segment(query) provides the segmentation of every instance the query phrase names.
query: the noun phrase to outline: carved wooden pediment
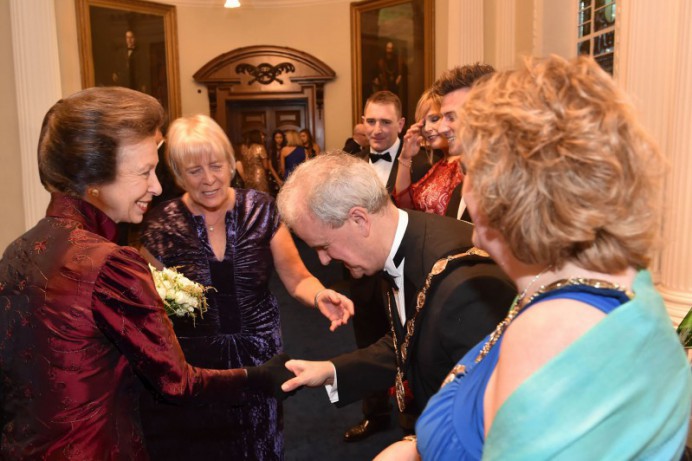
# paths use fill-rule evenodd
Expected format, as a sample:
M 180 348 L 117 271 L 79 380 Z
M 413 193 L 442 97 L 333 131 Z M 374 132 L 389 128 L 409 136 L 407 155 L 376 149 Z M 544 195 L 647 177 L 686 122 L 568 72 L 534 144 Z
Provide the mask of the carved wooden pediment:
M 258 45 L 235 49 L 220 55 L 208 62 L 193 75 L 194 80 L 207 86 L 210 105 L 210 114 L 223 127 L 227 126 L 226 106 L 228 101 L 247 100 L 286 100 L 297 99 L 307 101 L 309 116 L 309 124 L 318 142 L 323 142 L 324 128 L 322 113 L 324 101 L 324 84 L 334 79 L 337 75 L 328 65 L 310 54 L 292 48 L 266 45 Z

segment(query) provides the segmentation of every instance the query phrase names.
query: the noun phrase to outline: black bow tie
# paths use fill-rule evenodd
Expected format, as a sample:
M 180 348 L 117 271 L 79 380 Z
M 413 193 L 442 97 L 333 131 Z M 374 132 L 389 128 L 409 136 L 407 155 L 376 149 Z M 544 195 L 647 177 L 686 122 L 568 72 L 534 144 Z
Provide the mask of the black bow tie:
M 369 156 L 371 162 L 374 163 L 382 159 L 388 162 L 392 162 L 392 158 L 389 152 L 386 152 L 382 154 L 370 153 Z
M 388 283 L 390 288 L 394 290 L 398 289 L 398 287 L 396 283 L 395 278 L 385 270 L 382 270 L 380 274 L 383 280 L 384 280 Z

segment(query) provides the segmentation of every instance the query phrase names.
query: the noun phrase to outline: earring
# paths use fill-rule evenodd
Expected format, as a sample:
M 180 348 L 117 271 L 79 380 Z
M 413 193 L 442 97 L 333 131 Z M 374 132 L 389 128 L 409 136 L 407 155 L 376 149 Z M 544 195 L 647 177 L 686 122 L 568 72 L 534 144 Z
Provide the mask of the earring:
M 89 190 L 89 194 L 93 197 L 95 198 L 99 196 L 100 192 L 98 189 L 94 188 L 93 188 Z

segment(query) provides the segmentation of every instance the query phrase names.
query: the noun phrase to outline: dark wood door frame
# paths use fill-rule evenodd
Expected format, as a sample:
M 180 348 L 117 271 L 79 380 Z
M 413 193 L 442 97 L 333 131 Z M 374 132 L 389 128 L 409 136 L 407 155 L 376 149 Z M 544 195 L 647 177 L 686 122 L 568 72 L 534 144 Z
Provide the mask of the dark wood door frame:
M 272 132 L 276 129 L 286 130 L 290 129 L 299 130 L 307 125 L 307 100 L 288 99 L 280 100 L 275 99 L 271 100 L 227 100 L 228 125 L 224 127 L 234 147 L 238 149 L 243 139 L 242 135 L 250 130 L 257 129 L 266 134 L 267 146 L 271 145 Z
M 324 103 L 324 85 L 336 77 L 335 72 L 322 61 L 307 53 L 287 47 L 262 45 L 239 48 L 217 56 L 199 69 L 193 76 L 194 80 L 207 86 L 210 108 L 210 115 L 223 127 L 228 127 L 227 101 L 296 100 L 307 100 L 308 126 L 319 145 L 325 146 L 323 107 Z

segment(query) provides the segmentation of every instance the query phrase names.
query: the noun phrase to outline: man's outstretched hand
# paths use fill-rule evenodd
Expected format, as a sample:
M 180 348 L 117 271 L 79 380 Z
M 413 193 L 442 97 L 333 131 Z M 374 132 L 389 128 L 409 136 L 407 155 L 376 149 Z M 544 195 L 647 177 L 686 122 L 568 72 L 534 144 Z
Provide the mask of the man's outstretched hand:
M 246 367 L 248 382 L 248 386 L 252 389 L 259 389 L 269 395 L 274 397 L 278 400 L 281 401 L 294 394 L 299 389 L 298 385 L 287 392 L 282 391 L 282 384 L 286 381 L 294 378 L 294 374 L 285 365 L 290 358 L 287 354 L 278 354 L 273 357 L 262 365 L 253 367 Z
M 286 368 L 295 373 L 295 377 L 291 376 L 292 379 L 285 382 L 281 387 L 284 392 L 294 392 L 304 386 L 309 387 L 319 387 L 328 384 L 333 384 L 335 370 L 333 364 L 328 361 L 316 361 L 294 360 L 289 360 L 286 364 Z

